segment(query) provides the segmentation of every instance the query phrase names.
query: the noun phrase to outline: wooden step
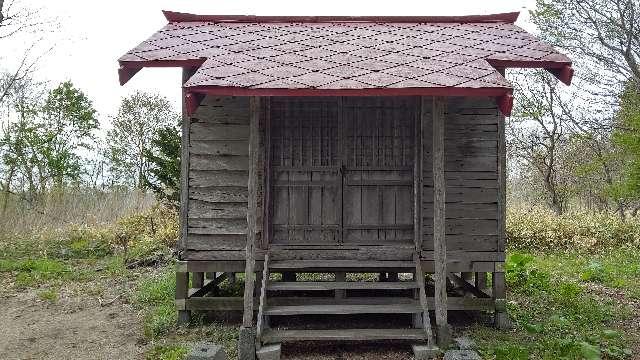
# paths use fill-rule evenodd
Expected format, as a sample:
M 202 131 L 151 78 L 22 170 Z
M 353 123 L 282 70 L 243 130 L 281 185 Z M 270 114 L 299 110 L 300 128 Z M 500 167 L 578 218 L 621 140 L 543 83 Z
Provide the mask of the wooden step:
M 319 291 L 342 290 L 405 290 L 418 288 L 418 284 L 412 281 L 402 282 L 328 282 L 273 282 L 273 281 L 268 284 L 267 289 L 273 291 Z
M 410 303 L 388 304 L 381 304 L 369 305 L 357 304 L 319 305 L 283 305 L 271 306 L 265 309 L 265 315 L 301 315 L 320 314 L 324 315 L 339 314 L 400 314 L 419 313 L 423 310 L 417 302 L 414 301 Z
M 415 267 L 415 263 L 408 261 L 365 261 L 343 260 L 273 260 L 269 266 L 270 270 L 275 270 L 280 269 L 284 270 L 289 269 L 311 269 L 316 270 L 321 269 L 325 269 L 329 270 L 334 269 L 378 269 L 409 269 L 413 270 Z
M 287 330 L 267 329 L 263 335 L 262 340 L 266 343 L 273 343 L 297 341 L 312 341 L 316 340 L 333 341 L 353 341 L 376 340 L 411 340 L 418 341 L 426 339 L 426 335 L 423 329 L 342 329 L 320 330 Z

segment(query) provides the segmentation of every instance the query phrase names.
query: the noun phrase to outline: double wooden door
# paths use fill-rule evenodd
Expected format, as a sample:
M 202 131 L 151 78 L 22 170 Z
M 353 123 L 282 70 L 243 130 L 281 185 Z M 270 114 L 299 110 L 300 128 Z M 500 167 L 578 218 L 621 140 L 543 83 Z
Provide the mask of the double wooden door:
M 274 245 L 294 246 L 389 245 L 413 244 L 413 167 L 416 119 L 418 110 L 418 101 L 411 97 L 389 97 L 295 98 L 272 98 L 270 108 L 268 152 L 270 199 L 268 218 L 269 244 Z

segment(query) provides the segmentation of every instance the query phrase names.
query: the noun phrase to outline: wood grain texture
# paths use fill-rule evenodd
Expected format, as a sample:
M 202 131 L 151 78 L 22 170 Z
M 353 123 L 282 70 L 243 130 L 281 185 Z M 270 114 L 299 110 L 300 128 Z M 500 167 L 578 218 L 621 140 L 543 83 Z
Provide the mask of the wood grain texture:
M 447 317 L 446 268 L 447 257 L 446 248 L 446 237 L 445 209 L 446 191 L 445 168 L 445 130 L 444 126 L 445 120 L 446 99 L 435 97 L 432 100 L 432 124 L 433 128 L 432 137 L 433 154 L 432 159 L 433 171 L 433 236 L 435 268 L 435 307 L 436 323 L 439 328 L 446 327 L 448 322 Z M 427 102 L 427 97 L 422 99 Z
M 192 119 L 187 115 L 185 97 L 185 92 L 183 89 L 182 100 L 181 146 L 181 152 L 180 199 L 180 209 L 179 213 L 180 229 L 180 240 L 178 244 L 179 251 L 185 249 L 188 232 L 188 218 L 189 196 L 189 184 L 190 154 L 189 150 L 190 146 L 190 127 Z M 183 85 L 195 72 L 195 69 L 187 68 L 182 68 L 182 81 Z
M 256 247 L 257 221 L 257 174 L 259 163 L 259 151 L 260 97 L 251 97 L 249 109 L 250 113 L 250 134 L 248 150 L 249 155 L 248 200 L 248 207 L 246 220 L 247 224 L 246 260 L 244 298 L 243 327 L 251 327 L 253 323 L 253 297 L 256 279 L 255 275 Z M 268 257 L 264 261 L 268 261 Z

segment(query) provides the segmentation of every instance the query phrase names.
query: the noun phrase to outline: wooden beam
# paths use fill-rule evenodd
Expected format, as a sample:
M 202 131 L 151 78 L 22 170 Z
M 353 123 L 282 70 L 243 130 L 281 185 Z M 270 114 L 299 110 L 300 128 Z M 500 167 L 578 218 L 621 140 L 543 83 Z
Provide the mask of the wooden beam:
M 428 123 L 428 112 L 429 108 L 425 102 L 425 98 L 421 98 L 418 108 L 419 112 L 415 122 L 415 141 L 414 164 L 414 177 L 413 181 L 414 193 L 414 235 L 415 249 L 417 253 L 420 253 L 422 249 L 423 235 L 423 220 L 422 211 L 423 205 L 422 201 L 423 195 L 423 165 L 424 145 L 423 141 L 425 124 Z
M 269 245 L 272 232 L 271 231 L 271 215 L 273 207 L 272 194 L 272 166 L 271 162 L 272 158 L 271 151 L 271 132 L 272 128 L 271 121 L 271 98 L 262 98 L 263 106 L 264 127 L 265 131 L 263 143 L 264 144 L 263 179 L 263 199 L 262 203 L 263 207 L 263 214 L 262 218 L 263 224 L 261 240 L 262 244 L 261 249 L 267 249 Z
M 247 226 L 246 258 L 245 271 L 244 305 L 243 320 L 243 327 L 247 328 L 252 327 L 253 321 L 253 297 L 255 285 L 255 253 L 257 226 L 257 184 L 258 168 L 259 146 L 259 128 L 260 106 L 260 98 L 256 97 L 250 97 L 250 120 L 249 155 L 248 197 Z
M 435 307 L 436 323 L 438 331 L 438 345 L 444 349 L 449 341 L 448 335 L 449 331 L 447 317 L 447 295 L 446 291 L 447 277 L 446 265 L 447 261 L 445 232 L 446 234 L 445 213 L 445 196 L 446 192 L 445 171 L 445 150 L 444 146 L 445 128 L 445 116 L 446 98 L 436 97 L 432 98 L 433 144 L 432 158 L 433 171 L 433 211 L 433 227 L 435 274 Z M 423 98 L 423 106 L 425 106 L 425 98 Z
M 505 127 L 505 118 L 501 117 L 498 121 L 498 162 L 497 166 L 498 172 L 498 197 L 497 201 L 498 207 L 498 251 L 505 252 L 506 216 L 506 150 Z
M 181 136 L 181 166 L 180 189 L 180 211 L 179 215 L 180 223 L 180 240 L 178 244 L 179 253 L 183 251 L 187 248 L 188 225 L 189 193 L 189 167 L 190 155 L 189 151 L 190 145 L 190 132 L 191 118 L 188 114 L 186 101 L 185 98 L 186 92 L 183 88 L 182 97 L 182 113 Z M 196 69 L 192 68 L 182 68 L 182 82 L 183 84 L 195 73 Z
M 419 289 L 418 292 L 420 304 L 423 310 L 422 315 L 422 326 L 425 332 L 427 340 L 427 345 L 432 348 L 433 344 L 433 337 L 432 333 L 431 322 L 429 314 L 428 302 L 426 294 L 425 285 L 425 279 L 423 270 L 421 265 L 421 261 L 417 253 L 414 256 L 414 260 L 416 265 L 415 272 L 415 279 L 418 284 Z

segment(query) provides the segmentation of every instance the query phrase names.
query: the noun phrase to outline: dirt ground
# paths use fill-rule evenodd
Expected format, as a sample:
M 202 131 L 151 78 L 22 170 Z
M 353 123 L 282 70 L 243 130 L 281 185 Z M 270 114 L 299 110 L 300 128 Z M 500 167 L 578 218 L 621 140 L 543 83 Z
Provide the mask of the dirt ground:
M 40 298 L 34 289 L 11 294 L 3 294 L 0 298 L 0 359 L 109 359 L 141 359 L 145 350 L 144 341 L 141 337 L 142 331 L 136 314 L 127 304 L 123 304 L 115 294 L 112 298 L 105 294 L 104 306 L 100 304 L 101 298 L 68 294 L 74 290 L 65 289 L 61 292 L 59 300 L 54 304 Z

